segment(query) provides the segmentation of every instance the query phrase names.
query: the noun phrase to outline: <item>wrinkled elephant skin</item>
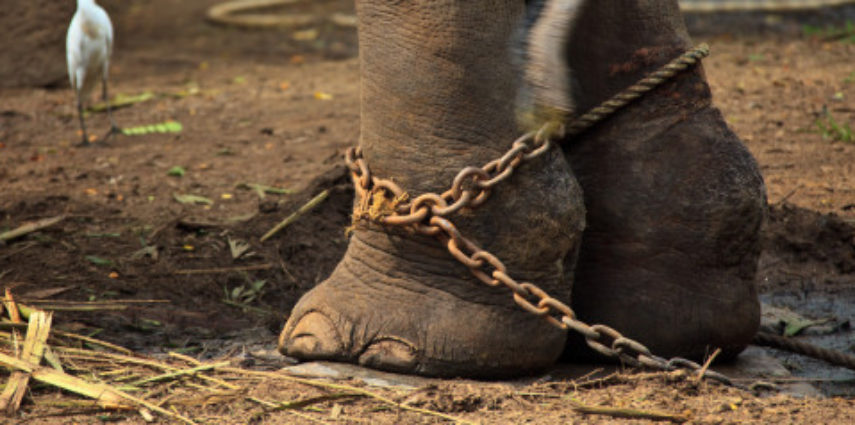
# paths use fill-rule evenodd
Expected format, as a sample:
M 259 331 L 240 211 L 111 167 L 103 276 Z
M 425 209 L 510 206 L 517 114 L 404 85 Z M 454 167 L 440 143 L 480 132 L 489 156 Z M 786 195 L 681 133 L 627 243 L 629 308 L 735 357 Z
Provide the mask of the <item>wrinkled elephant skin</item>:
M 296 305 L 280 337 L 280 351 L 302 359 L 325 359 L 352 362 L 384 370 L 442 376 L 506 376 L 530 373 L 553 364 L 563 349 L 566 334 L 517 307 L 507 289 L 490 287 L 477 280 L 434 239 L 404 232 L 364 225 L 357 226 L 345 255 L 330 277 L 304 296 Z M 525 12 L 522 1 L 421 0 L 401 2 L 366 0 L 358 2 L 362 106 L 360 143 L 373 175 L 391 178 L 415 196 L 426 191 L 441 192 L 448 188 L 457 172 L 469 165 L 483 165 L 506 151 L 517 134 L 513 104 L 518 78 L 508 55 L 511 34 Z M 534 282 L 561 299 L 569 299 L 569 285 L 564 280 L 564 257 L 577 249 L 585 222 L 581 191 L 560 151 L 556 150 L 525 165 L 479 209 L 461 212 L 452 218 L 463 233 L 502 259 L 518 279 Z
M 683 74 L 567 145 L 520 167 L 480 208 L 462 211 L 451 217 L 464 234 L 502 259 L 515 279 L 534 282 L 561 301 L 571 302 L 581 320 L 608 324 L 650 346 L 656 354 L 701 356 L 713 347 L 723 347 L 730 356 L 740 351 L 755 333 L 760 314 L 753 280 L 759 251 L 758 234 L 765 208 L 764 187 L 754 161 L 713 107 L 701 67 Z M 356 3 L 359 20 L 362 107 L 360 144 L 373 175 L 390 178 L 414 195 L 445 190 L 458 170 L 494 159 L 507 149 L 516 134 L 521 82 L 526 79 L 534 93 L 528 108 L 553 107 L 564 115 L 586 110 L 683 52 L 690 44 L 675 0 L 559 2 L 538 9 L 552 11 L 553 23 L 544 15 L 531 27 L 526 68 L 513 67 L 509 52 L 513 35 L 523 19 L 524 2 L 509 0 L 361 0 Z M 438 376 L 502 377 L 532 373 L 553 364 L 565 346 L 566 334 L 516 306 L 508 289 L 481 284 L 434 239 L 362 222 L 358 223 L 347 252 L 330 277 L 308 293 L 296 305 L 280 336 L 280 351 L 295 358 L 338 360 L 391 371 Z M 564 75 L 535 62 L 563 51 Z M 583 342 L 573 335 L 567 345 L 572 356 L 587 356 Z M 541 45 L 539 40 L 552 40 L 560 46 Z
M 759 233 L 766 211 L 765 187 L 755 160 L 726 124 L 720 112 L 711 105 L 711 94 L 701 65 L 681 74 L 580 137 L 564 144 L 567 157 L 582 187 L 588 215 L 572 293 L 574 310 L 583 321 L 608 324 L 627 336 L 643 342 L 659 356 L 681 355 L 699 359 L 722 347 L 724 358 L 736 355 L 750 342 L 759 327 L 760 309 L 754 278 L 760 251 Z M 582 111 L 591 108 L 692 47 L 676 0 L 649 0 L 634 2 L 600 0 L 584 2 L 569 37 L 566 55 L 576 78 L 573 101 Z M 579 338 L 570 338 L 569 351 L 582 355 Z

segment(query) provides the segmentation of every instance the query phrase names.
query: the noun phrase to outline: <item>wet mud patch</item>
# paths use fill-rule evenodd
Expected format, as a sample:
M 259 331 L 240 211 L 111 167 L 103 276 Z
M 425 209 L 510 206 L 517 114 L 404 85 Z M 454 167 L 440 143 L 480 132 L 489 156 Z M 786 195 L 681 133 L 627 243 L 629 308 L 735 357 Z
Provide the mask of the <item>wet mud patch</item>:
M 757 277 L 764 309 L 764 330 L 780 333 L 794 333 L 799 340 L 851 354 L 855 353 L 854 334 L 851 323 L 855 315 L 855 225 L 834 214 L 824 214 L 787 204 L 771 206 L 763 238 L 764 248 Z M 855 395 L 855 372 L 826 364 L 820 361 L 776 350 L 770 350 L 796 377 L 804 379 L 816 386 L 827 395 Z

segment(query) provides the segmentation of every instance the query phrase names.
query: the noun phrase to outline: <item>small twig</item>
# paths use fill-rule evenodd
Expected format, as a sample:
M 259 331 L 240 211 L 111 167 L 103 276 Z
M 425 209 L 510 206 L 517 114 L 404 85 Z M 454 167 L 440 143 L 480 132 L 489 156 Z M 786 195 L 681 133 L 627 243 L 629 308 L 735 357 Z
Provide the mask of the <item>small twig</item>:
M 93 305 L 71 305 L 73 304 L 62 305 L 42 304 L 38 308 L 42 310 L 55 311 L 118 311 L 125 310 L 129 307 L 125 305 L 113 305 L 109 304 Z M 28 317 L 35 308 L 19 303 L 19 310 L 22 316 Z
M 279 262 L 280 268 L 283 272 L 291 281 L 291 282 L 296 283 L 298 282 L 296 278 L 294 276 L 287 268 L 283 260 L 280 258 Z
M 109 377 L 127 374 L 131 371 L 129 368 L 124 368 L 120 369 L 116 369 L 97 373 L 100 376 L 104 376 Z M 126 378 L 125 376 L 125 380 L 127 380 Z M 118 378 L 121 379 L 123 378 Z
M 61 331 L 54 331 L 55 336 L 70 338 L 75 339 L 94 345 L 100 346 L 106 348 L 128 355 L 132 355 L 133 351 L 123 347 L 104 341 L 82 335 Z
M 51 226 L 65 219 L 64 215 L 44 219 L 22 225 L 15 229 L 0 233 L 0 242 L 5 242 L 25 235 Z
M 193 368 L 180 370 L 136 381 L 129 384 L 135 386 L 147 383 L 168 380 L 187 375 L 195 375 L 197 372 L 229 366 L 230 362 L 227 361 L 218 363 L 198 366 Z
M 604 371 L 604 369 L 602 368 L 595 368 L 587 373 L 572 380 L 575 383 L 579 381 L 583 381 L 584 380 L 585 382 L 590 381 L 593 376 L 599 373 Z
M 217 388 L 207 386 L 188 381 L 184 384 L 189 387 L 195 388 L 206 391 L 210 393 L 216 393 L 213 395 L 219 396 L 223 396 L 227 393 Z
M 32 241 L 19 244 L 22 246 L 20 248 L 10 251 L 1 256 L 0 255 L 0 260 L 4 260 L 20 253 L 30 248 L 38 245 L 38 242 Z M 0 278 L 6 273 L 11 272 L 9 271 L 0 274 Z
M 140 398 L 148 400 L 154 399 L 154 398 L 162 393 L 165 393 L 172 390 L 177 382 L 171 382 L 164 385 L 158 386 L 153 388 L 147 392 L 140 396 Z M 157 406 L 162 407 L 165 403 L 167 401 L 175 395 L 171 394 L 162 400 L 155 403 Z
M 579 383 L 578 380 L 574 380 L 571 382 L 574 388 L 576 389 L 593 387 L 599 385 L 607 384 L 612 382 L 623 378 L 623 375 L 619 372 L 614 372 L 610 374 L 601 378 L 587 379 Z
M 720 347 L 719 347 L 710 355 L 703 365 L 698 371 L 697 375 L 694 377 L 694 381 L 697 385 L 704 377 L 711 364 L 714 360 L 722 351 Z
M 269 263 L 261 264 L 245 266 L 222 268 L 198 269 L 187 269 L 174 271 L 174 274 L 179 275 L 209 274 L 217 274 L 234 272 L 264 270 L 274 267 L 274 265 Z
M 156 304 L 171 303 L 171 301 L 163 299 L 138 300 L 134 299 L 102 301 L 83 301 L 61 300 L 29 299 L 22 298 L 18 301 L 27 304 L 37 304 L 44 303 L 62 305 L 78 305 L 97 306 L 110 305 L 133 304 Z
M 515 392 L 514 394 L 518 396 L 529 397 L 555 398 L 561 398 L 565 396 L 561 394 L 544 393 L 537 392 Z
M 66 360 L 77 360 L 97 362 L 108 362 L 104 358 L 96 356 L 64 353 L 61 357 Z M 71 369 L 78 370 L 86 370 L 79 367 L 74 366 L 70 366 Z M 58 347 L 61 352 L 62 347 Z
M 231 390 L 227 391 L 223 391 L 198 385 L 194 387 L 207 391 L 193 397 L 181 398 L 174 397 L 168 401 L 168 406 L 175 406 L 179 405 L 188 406 L 194 406 L 218 404 L 226 403 L 243 397 L 243 391 L 235 391 Z
M 570 402 L 574 411 L 585 414 L 591 414 L 604 415 L 618 418 L 637 419 L 646 419 L 656 421 L 668 421 L 676 423 L 683 423 L 689 420 L 687 417 L 668 413 L 652 411 L 647 411 L 625 408 L 618 408 L 598 406 L 592 406 L 586 405 L 576 400 L 571 399 Z
M 272 410 L 280 410 L 299 409 L 318 403 L 349 398 L 356 398 L 367 397 L 363 394 L 343 393 L 335 393 L 326 395 L 287 402 L 278 402 Z
M 164 230 L 171 225 L 173 225 L 178 221 L 174 220 L 170 220 L 160 225 L 156 228 L 150 233 L 144 237 L 145 242 L 150 242 L 154 240 L 159 233 Z
M 202 364 L 202 362 L 192 357 L 176 352 L 169 352 L 168 355 L 170 356 L 197 366 Z M 239 390 L 243 388 L 240 386 L 234 385 L 219 379 L 202 375 L 202 378 L 219 385 L 232 390 Z
M 285 380 L 311 386 L 349 392 L 365 396 L 390 405 L 400 409 L 423 414 L 437 417 L 459 423 L 474 425 L 476 423 L 428 409 L 418 408 L 399 403 L 393 400 L 364 389 L 347 385 L 330 383 L 295 377 L 278 373 L 259 371 L 246 370 L 238 368 L 222 368 L 221 371 L 245 375 L 252 375 L 261 376 L 273 379 Z
M 169 372 L 174 372 L 180 370 L 179 368 L 138 357 L 80 349 L 65 347 L 54 347 L 59 351 L 68 353 L 95 356 L 96 359 L 107 359 L 115 361 L 146 366 Z M 230 389 L 239 389 L 240 387 L 230 384 L 220 379 L 204 375 L 199 375 L 198 377 L 209 382 L 217 384 Z
M 265 414 L 271 411 L 281 410 L 279 405 L 265 400 L 259 399 L 255 397 L 247 397 L 247 401 L 248 400 L 255 402 L 270 409 L 261 413 L 254 415 L 254 419 L 259 419 Z M 287 412 L 296 416 L 309 420 L 313 422 L 325 424 L 326 422 L 321 420 L 302 413 L 291 410 L 287 410 Z
M 92 356 L 96 358 L 105 359 L 126 363 L 147 366 L 157 369 L 167 371 L 174 371 L 179 369 L 174 367 L 143 358 L 119 354 L 96 351 L 69 347 L 62 347 L 58 346 L 54 349 L 62 353 L 67 353 Z
M 800 186 L 792 190 L 780 199 L 776 204 L 778 205 L 782 205 L 786 203 L 793 195 L 797 193 L 797 191 L 802 187 Z
M 20 312 L 16 302 L 13 297 L 10 289 L 6 287 L 5 292 L 5 296 L 2 301 L 12 323 L 22 323 Z
M 44 310 L 57 311 L 71 311 L 84 312 L 107 311 L 120 311 L 127 310 L 128 306 L 124 305 L 110 305 L 106 304 L 102 305 L 86 305 L 74 306 L 68 305 L 64 306 L 56 305 L 46 304 L 38 307 Z
M 55 369 L 59 371 L 63 372 L 64 370 L 62 363 L 56 353 L 52 350 L 50 346 L 46 346 L 44 355 L 44 359 L 47 363 L 49 365 Z
M 317 195 L 302 206 L 295 212 L 290 215 L 263 235 L 260 239 L 262 243 L 295 221 L 304 214 L 316 207 L 328 197 L 329 192 L 328 190 L 324 190 Z
M 170 351 L 169 353 L 168 351 L 168 356 L 173 357 L 191 364 L 197 365 L 201 365 L 203 363 L 202 362 L 190 356 L 188 356 L 184 354 L 172 351 Z
M 157 402 L 157 406 L 161 407 L 167 405 L 167 403 L 171 403 L 174 398 L 176 398 L 177 394 L 173 393 L 169 394 L 165 397 L 159 401 Z M 171 390 L 171 386 L 167 389 Z M 176 407 L 172 406 L 170 406 L 174 409 Z
M 195 425 L 194 421 L 179 414 L 175 413 L 143 400 L 117 390 L 111 389 L 115 394 L 125 399 L 147 408 L 168 417 L 182 421 L 190 425 Z
M 273 316 L 277 314 L 271 310 L 252 306 L 244 303 L 241 303 L 225 299 L 221 301 L 227 305 L 245 310 L 251 311 L 262 315 Z

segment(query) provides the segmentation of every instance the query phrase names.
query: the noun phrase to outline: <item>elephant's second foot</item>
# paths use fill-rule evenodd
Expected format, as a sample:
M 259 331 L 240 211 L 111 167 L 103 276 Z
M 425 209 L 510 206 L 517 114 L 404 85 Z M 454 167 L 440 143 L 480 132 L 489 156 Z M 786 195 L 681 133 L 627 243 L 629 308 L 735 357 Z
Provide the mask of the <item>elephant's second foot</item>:
M 282 353 L 299 359 L 344 361 L 382 370 L 436 376 L 496 377 L 526 374 L 551 365 L 560 354 L 565 334 L 515 306 L 507 289 L 491 288 L 472 280 L 467 269 L 459 265 L 432 239 L 406 239 L 374 232 L 361 231 L 352 238 L 348 251 L 331 276 L 304 296 L 294 309 L 279 338 L 279 348 Z

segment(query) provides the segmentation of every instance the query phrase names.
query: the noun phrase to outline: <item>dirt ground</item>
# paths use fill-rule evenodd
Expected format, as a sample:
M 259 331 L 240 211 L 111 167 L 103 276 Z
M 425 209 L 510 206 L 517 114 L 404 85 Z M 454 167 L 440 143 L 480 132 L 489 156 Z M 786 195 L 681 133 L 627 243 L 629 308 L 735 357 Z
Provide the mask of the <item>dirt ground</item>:
M 113 17 L 117 40 L 111 79 L 111 93 L 129 96 L 152 92 L 152 99 L 114 111 L 119 126 L 130 127 L 174 121 L 183 124 L 182 132 L 113 137 L 90 148 L 76 148 L 79 137 L 72 92 L 66 87 L 0 89 L 0 232 L 46 217 L 66 216 L 59 224 L 0 246 L 0 283 L 22 299 L 97 301 L 136 299 L 169 301 L 129 305 L 118 311 L 58 312 L 54 327 L 87 334 L 152 355 L 176 349 L 204 360 L 242 353 L 248 346 L 272 350 L 275 336 L 297 298 L 328 274 L 344 251 L 352 193 L 340 163 L 343 150 L 357 142 L 359 126 L 357 45 L 354 30 L 324 21 L 308 28 L 255 31 L 209 25 L 203 11 L 218 0 L 152 0 L 131 2 L 103 1 Z M 855 312 L 855 139 L 846 142 L 845 125 L 855 128 L 855 43 L 827 32 L 802 31 L 742 35 L 705 25 L 695 39 L 711 43 L 712 55 L 704 63 L 719 108 L 759 161 L 767 186 L 771 209 L 758 281 L 764 301 L 797 311 L 813 319 L 835 319 L 834 335 L 808 335 L 809 340 L 854 352 L 848 322 Z M 688 416 L 691 423 L 855 423 L 855 392 L 846 389 L 855 377 L 776 353 L 797 378 L 821 386 L 830 397 L 805 399 L 771 392 L 761 396 L 672 374 L 629 374 L 602 380 L 541 379 L 510 383 L 435 381 L 415 391 L 377 389 L 388 397 L 481 423 L 648 423 L 644 420 L 580 414 L 572 409 L 572 399 L 587 404 L 661 411 Z M 271 412 L 259 418 L 260 407 L 240 397 L 229 403 L 210 403 L 184 412 L 203 423 L 313 423 L 435 423 L 445 419 L 382 408 L 365 399 L 323 402 L 312 410 Z M 43 403 L 60 397 L 53 389 L 34 390 L 16 420 L 28 423 L 92 423 L 109 420 L 143 422 L 135 415 L 60 414 Z M 266 378 L 255 383 L 246 393 L 279 401 L 318 396 L 321 390 Z M 262 234 L 324 188 L 331 192 L 326 202 L 265 243 L 258 241 Z M 312 13 L 352 12 L 351 1 L 313 2 Z M 110 126 L 104 113 L 91 113 L 87 123 L 99 135 Z M 258 193 L 246 184 L 288 189 L 293 193 Z M 181 203 L 181 194 L 208 198 L 208 204 Z M 250 246 L 236 259 L 229 246 Z

